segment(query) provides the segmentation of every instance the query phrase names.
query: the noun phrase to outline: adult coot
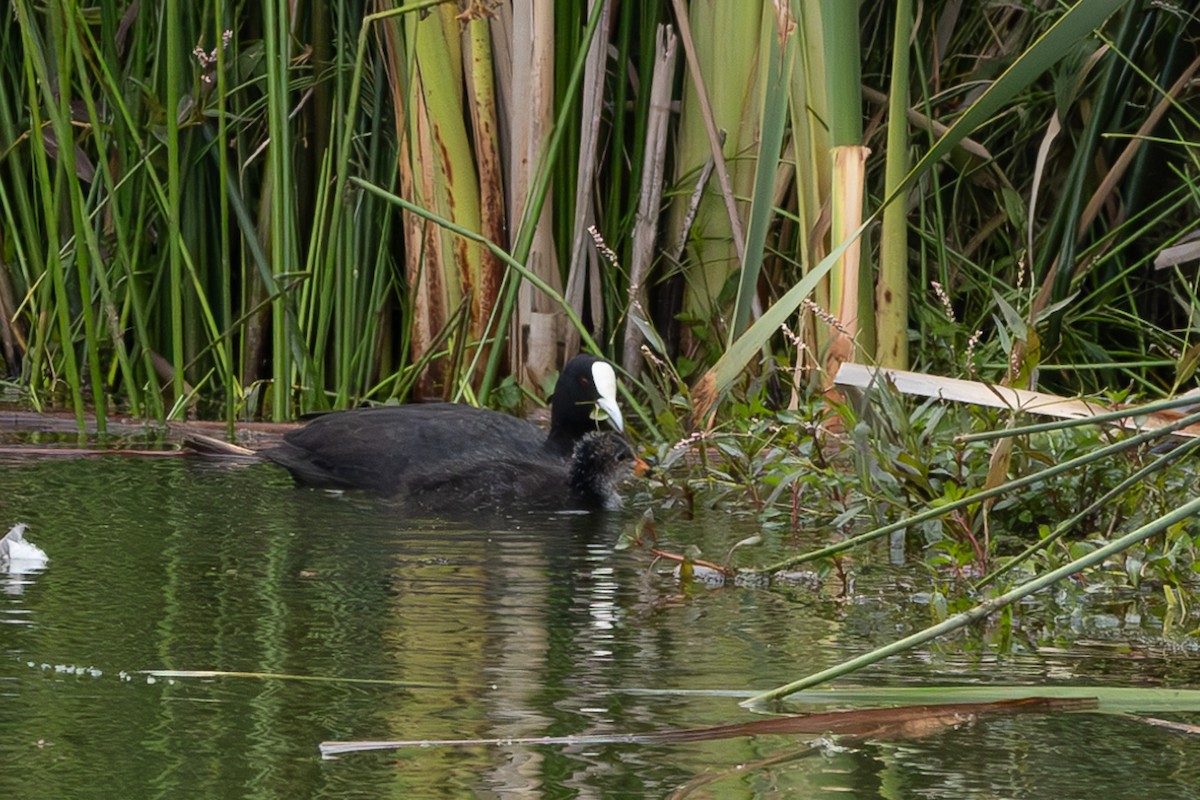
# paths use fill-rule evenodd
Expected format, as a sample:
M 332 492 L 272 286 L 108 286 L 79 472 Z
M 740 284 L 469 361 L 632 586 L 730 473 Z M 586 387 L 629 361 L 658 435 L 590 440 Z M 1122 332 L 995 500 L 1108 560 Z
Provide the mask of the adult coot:
M 543 458 L 565 464 L 577 442 L 606 419 L 619 431 L 623 431 L 623 419 L 616 400 L 616 375 L 610 363 L 582 354 L 569 361 L 560 373 L 551 402 L 551 422 L 548 434 L 530 422 L 498 412 L 457 404 L 439 403 L 367 408 L 326 414 L 285 435 L 282 444 L 262 451 L 262 456 L 288 469 L 298 484 L 307 486 L 362 489 L 389 495 L 400 493 L 423 477 L 473 469 L 481 463 L 500 464 L 506 459 L 530 462 Z
M 565 461 L 543 451 L 531 454 L 511 454 L 464 463 L 450 463 L 413 477 L 398 497 L 408 506 L 434 512 L 453 512 L 521 509 L 526 510 L 619 510 L 624 504 L 615 487 L 632 474 L 644 475 L 648 465 L 635 455 L 630 445 L 622 436 L 610 431 L 593 431 L 582 437 L 575 446 L 571 458 Z

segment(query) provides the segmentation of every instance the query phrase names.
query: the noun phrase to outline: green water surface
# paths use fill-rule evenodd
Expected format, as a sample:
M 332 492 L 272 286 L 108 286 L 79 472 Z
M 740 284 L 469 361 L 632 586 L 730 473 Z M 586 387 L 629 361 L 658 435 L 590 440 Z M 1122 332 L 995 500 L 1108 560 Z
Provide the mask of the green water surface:
M 810 747 L 816 737 L 774 735 L 682 744 L 597 743 L 424 746 L 322 758 L 318 746 L 325 741 L 475 739 L 637 733 L 753 719 L 729 693 L 766 689 L 832 664 L 929 623 L 929 607 L 905 601 L 925 573 L 855 565 L 855 582 L 844 598 L 836 581 L 771 588 L 681 586 L 668 567 L 644 553 L 613 549 L 639 513 L 445 521 L 408 519 L 380 500 L 296 489 L 271 465 L 229 467 L 177 458 L 29 458 L 0 455 L 0 533 L 19 521 L 51 560 L 41 573 L 0 577 L 0 798 L 660 798 L 706 775 L 717 778 L 686 797 L 931 798 L 1200 797 L 1200 740 L 1111 714 L 1014 717 L 952 728 L 918 739 Z M 861 682 L 881 686 L 1006 683 L 1071 684 L 1198 686 L 1200 659 L 1184 650 L 1123 659 L 1107 649 L 1008 647 L 1002 653 L 940 644 L 862 672 Z M 733 543 L 757 530 L 752 517 L 712 508 L 693 521 L 659 516 L 665 548 L 680 550 L 693 543 L 718 561 Z M 762 558 L 791 545 L 783 535 L 765 546 Z M 161 670 L 246 674 L 168 677 Z

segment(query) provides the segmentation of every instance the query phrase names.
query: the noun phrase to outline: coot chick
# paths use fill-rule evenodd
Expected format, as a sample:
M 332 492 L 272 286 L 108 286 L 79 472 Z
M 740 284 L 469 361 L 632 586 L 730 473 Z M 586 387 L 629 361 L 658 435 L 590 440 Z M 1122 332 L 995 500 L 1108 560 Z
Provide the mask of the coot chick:
M 408 482 L 401 498 L 407 506 L 433 512 L 475 512 L 501 510 L 620 510 L 624 505 L 616 486 L 631 475 L 645 475 L 647 463 L 636 456 L 627 440 L 614 432 L 594 431 L 587 434 L 576 444 L 570 459 L 566 461 L 541 453 L 528 456 L 508 455 L 492 459 L 481 459 L 468 464 L 448 464 L 439 469 L 428 471 Z
M 551 421 L 549 434 L 530 422 L 498 412 L 457 404 L 439 403 L 357 409 L 326 414 L 285 435 L 282 444 L 262 451 L 261 455 L 287 469 L 300 486 L 363 489 L 387 495 L 397 494 L 430 474 L 445 474 L 483 462 L 500 463 L 508 459 L 526 463 L 541 457 L 565 463 L 579 440 L 606 418 L 620 432 L 624 423 L 616 398 L 616 375 L 610 363 L 588 355 L 579 355 L 565 365 L 556 384 L 551 403 Z

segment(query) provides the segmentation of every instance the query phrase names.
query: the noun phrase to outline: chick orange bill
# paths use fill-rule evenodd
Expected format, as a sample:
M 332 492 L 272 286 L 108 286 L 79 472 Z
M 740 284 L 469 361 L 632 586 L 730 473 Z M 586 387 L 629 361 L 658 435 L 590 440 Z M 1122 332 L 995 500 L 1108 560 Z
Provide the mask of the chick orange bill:
M 638 477 L 643 477 L 650 473 L 651 467 L 645 460 L 635 455 L 634 458 L 633 474 Z

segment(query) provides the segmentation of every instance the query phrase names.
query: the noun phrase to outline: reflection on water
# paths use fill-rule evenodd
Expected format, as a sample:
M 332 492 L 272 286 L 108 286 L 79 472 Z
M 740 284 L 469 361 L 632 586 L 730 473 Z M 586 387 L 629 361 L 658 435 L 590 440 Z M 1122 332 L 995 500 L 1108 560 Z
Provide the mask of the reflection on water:
M 770 590 L 683 588 L 642 554 L 613 550 L 615 541 L 637 516 L 557 515 L 450 522 L 399 518 L 395 510 L 368 498 L 296 490 L 269 465 L 229 468 L 174 460 L 109 457 L 84 460 L 0 460 L 0 529 L 28 522 L 28 537 L 49 553 L 49 566 L 0 598 L 0 762 L 0 797 L 108 797 L 662 797 L 700 775 L 729 770 L 727 778 L 697 791 L 708 797 L 1039 797 L 1047 785 L 1064 798 L 1096 776 L 1114 776 L 1105 797 L 1185 796 L 1200 780 L 1200 744 L 1104 715 L 999 720 L 913 742 L 868 744 L 736 773 L 735 766 L 798 750 L 810 738 L 776 736 L 673 745 L 411 747 L 321 760 L 316 746 L 326 740 L 509 738 L 650 731 L 747 719 L 724 690 L 761 690 L 826 666 L 925 624 L 926 609 L 896 604 L 885 593 L 893 573 L 863 571 L 851 601 L 799 587 Z M 1076 656 L 961 657 L 934 648 L 890 661 L 863 676 L 880 684 L 1041 681 L 1054 672 L 1096 682 L 1131 680 Z M 695 542 L 712 558 L 752 532 L 751 526 L 714 512 L 698 523 L 660 523 L 678 549 Z M 205 677 L 153 677 L 148 669 L 238 673 Z M 1193 667 L 1173 679 L 1180 685 L 1199 672 Z

